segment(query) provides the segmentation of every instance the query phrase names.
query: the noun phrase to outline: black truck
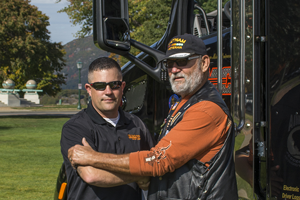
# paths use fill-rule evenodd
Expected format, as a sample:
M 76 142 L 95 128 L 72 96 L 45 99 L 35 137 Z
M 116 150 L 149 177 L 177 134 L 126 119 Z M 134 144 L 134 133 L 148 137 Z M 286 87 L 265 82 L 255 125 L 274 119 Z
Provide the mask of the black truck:
M 133 113 L 141 118 L 154 135 L 159 134 L 160 126 L 169 111 L 169 107 L 177 96 L 172 93 L 165 68 L 162 64 L 157 62 L 164 54 L 169 40 L 176 35 L 188 33 L 201 37 L 206 45 L 211 61 L 209 80 L 213 83 L 222 95 L 231 112 L 234 119 L 236 132 L 235 149 L 235 160 L 239 199 L 300 199 L 300 69 L 299 65 L 300 57 L 300 1 L 294 0 L 231 0 L 222 8 L 222 1 L 218 0 L 218 10 L 207 14 L 194 0 L 173 0 L 167 29 L 162 38 L 151 46 L 147 46 L 130 38 L 130 33 L 127 0 L 93 0 L 93 11 L 94 22 L 93 33 L 95 45 L 104 50 L 126 57 L 131 61 L 121 67 L 126 83 L 122 106 L 124 110 Z M 66 199 L 67 193 L 63 189 L 67 182 L 63 165 L 57 181 L 54 199 Z M 138 48 L 142 53 L 136 56 L 130 54 L 131 46 Z

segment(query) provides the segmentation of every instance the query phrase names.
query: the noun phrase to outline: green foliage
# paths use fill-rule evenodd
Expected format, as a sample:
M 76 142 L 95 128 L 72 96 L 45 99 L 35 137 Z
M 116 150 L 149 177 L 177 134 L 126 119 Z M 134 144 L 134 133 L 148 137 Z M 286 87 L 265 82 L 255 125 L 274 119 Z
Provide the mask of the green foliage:
M 70 97 L 70 96 L 75 94 L 76 95 L 78 94 L 78 90 L 74 89 L 70 89 L 66 90 L 62 90 L 60 93 L 59 92 L 57 96 L 61 98 L 62 97 Z M 87 93 L 87 91 L 86 90 L 82 90 L 81 93 L 82 95 L 86 95 Z
M 129 10 L 130 25 L 132 30 L 131 37 L 138 41 L 142 41 L 145 45 L 150 45 L 154 43 L 160 39 L 163 35 L 167 27 L 170 13 L 172 0 L 133 0 L 128 2 Z
M 78 37 L 83 37 L 88 35 L 91 34 L 92 30 L 92 26 L 93 22 L 92 15 L 93 1 L 91 0 L 67 0 L 70 4 L 59 11 L 60 12 L 66 12 L 69 17 L 74 25 L 81 25 L 81 30 L 74 34 Z M 57 0 L 57 2 L 61 2 L 61 0 Z
M 47 95 L 43 95 L 40 100 L 40 104 L 44 105 L 48 105 L 57 104 L 59 102 L 59 98 L 57 97 L 50 96 L 46 94 Z
M 71 104 L 75 102 L 76 105 L 78 101 L 78 89 L 66 89 L 59 92 L 56 96 L 42 95 L 40 103 L 43 105 L 51 105 L 59 103 L 60 98 L 62 101 L 62 103 L 66 103 Z M 80 100 L 81 98 L 81 104 L 85 105 L 87 101 L 88 97 L 88 94 L 86 90 L 81 90 Z
M 169 17 L 171 5 L 172 0 L 128 0 L 130 24 L 133 31 L 131 35 L 132 38 L 138 41 L 143 41 L 146 45 L 150 45 L 159 40 L 163 35 L 166 29 Z M 74 25 L 81 25 L 81 30 L 76 33 L 77 37 L 83 37 L 92 33 L 92 0 L 68 0 L 69 5 L 58 12 L 66 12 Z M 133 50 L 133 54 L 137 54 L 137 50 Z M 58 0 L 59 3 L 62 0 Z
M 199 6 L 200 6 L 204 9 L 206 13 L 213 12 L 211 11 L 217 10 L 217 0 L 196 0 Z M 224 0 L 222 3 L 223 9 L 224 7 L 224 5 L 230 0 Z
M 163 35 L 167 27 L 170 13 L 171 9 L 172 0 L 128 0 L 129 17 L 131 32 L 131 38 L 147 45 L 151 45 L 160 39 Z M 76 34 L 77 37 L 83 37 L 92 34 L 92 22 L 93 24 L 92 11 L 93 4 L 92 0 L 66 0 L 70 3 L 65 7 L 59 11 L 67 13 L 71 21 L 75 25 L 81 25 L 81 29 Z M 207 13 L 217 9 L 217 0 L 197 0 L 198 4 L 204 8 Z M 113 58 L 117 61 L 122 65 L 128 61 L 124 58 L 114 54 L 109 56 Z M 138 49 L 132 47 L 130 52 L 134 55 L 137 55 L 139 53 Z M 223 7 L 228 0 L 225 0 L 223 3 Z M 58 3 L 62 0 L 57 0 Z
M 37 89 L 42 89 L 46 94 L 53 95 L 60 91 L 60 86 L 65 83 L 65 77 L 60 72 L 65 65 L 63 57 L 65 53 L 61 44 L 59 43 L 51 43 L 49 33 L 46 26 L 49 26 L 49 18 L 35 7 L 29 4 L 30 0 L 16 0 L 12 1 L 8 0 L 2 0 L 0 3 L 0 69 L 0 82 L 10 77 L 15 83 L 15 88 L 20 89 L 26 89 L 26 82 L 30 79 L 37 81 Z
M 0 176 L 0 199 L 40 200 L 46 200 L 53 199 L 57 176 L 61 165 L 63 161 L 60 151 L 60 139 L 62 126 L 69 118 L 45 118 L 41 117 L 19 118 L 18 117 L 10 118 L 5 117 L 0 119 L 0 150 L 1 154 L 0 159 L 0 167 L 1 171 Z

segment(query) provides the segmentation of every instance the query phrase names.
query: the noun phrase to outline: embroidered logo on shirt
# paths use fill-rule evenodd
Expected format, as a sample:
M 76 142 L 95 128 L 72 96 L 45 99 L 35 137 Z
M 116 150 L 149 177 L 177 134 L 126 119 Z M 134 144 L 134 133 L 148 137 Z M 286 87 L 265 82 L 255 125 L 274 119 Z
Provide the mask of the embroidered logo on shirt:
M 140 140 L 140 138 L 141 140 L 140 135 L 134 135 L 128 134 L 129 139 L 134 140 Z
M 156 160 L 155 161 L 159 164 L 161 159 L 165 159 L 166 157 L 166 150 L 170 148 L 172 143 L 170 140 L 170 144 L 166 147 L 161 147 L 155 150 L 146 156 L 149 156 L 145 158 L 145 162 L 147 162 L 152 165 L 152 161 Z

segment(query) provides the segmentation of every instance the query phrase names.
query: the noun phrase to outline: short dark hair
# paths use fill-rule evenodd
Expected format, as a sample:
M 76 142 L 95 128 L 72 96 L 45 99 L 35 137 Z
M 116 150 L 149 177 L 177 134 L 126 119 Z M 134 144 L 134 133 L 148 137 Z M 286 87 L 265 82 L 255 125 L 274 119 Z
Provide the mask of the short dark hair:
M 101 57 L 96 59 L 89 65 L 88 80 L 89 81 L 90 81 L 90 77 L 93 72 L 96 71 L 101 70 L 105 70 L 115 68 L 118 70 L 119 74 L 121 77 L 122 79 L 122 74 L 120 65 L 114 60 L 111 58 L 105 57 Z

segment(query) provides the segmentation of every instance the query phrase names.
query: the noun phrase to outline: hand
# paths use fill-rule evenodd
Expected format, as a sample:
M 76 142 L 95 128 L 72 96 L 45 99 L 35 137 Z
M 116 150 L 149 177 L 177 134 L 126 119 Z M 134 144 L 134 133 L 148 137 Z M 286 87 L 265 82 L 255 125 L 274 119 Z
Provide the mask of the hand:
M 150 177 L 143 177 L 138 181 L 137 182 L 138 186 L 143 190 L 148 190 L 148 188 L 150 184 Z
M 95 152 L 88 143 L 84 137 L 82 140 L 83 147 L 82 145 L 76 145 L 72 147 L 68 150 L 68 157 L 70 162 L 74 169 L 76 169 L 76 166 L 81 165 L 81 166 L 85 166 L 89 165 L 89 162 L 92 157 L 93 157 L 93 153 Z

